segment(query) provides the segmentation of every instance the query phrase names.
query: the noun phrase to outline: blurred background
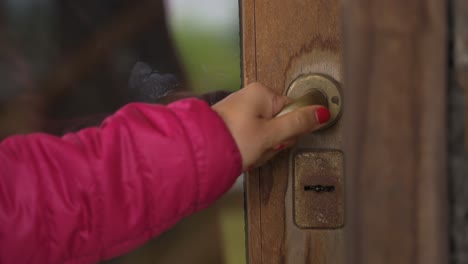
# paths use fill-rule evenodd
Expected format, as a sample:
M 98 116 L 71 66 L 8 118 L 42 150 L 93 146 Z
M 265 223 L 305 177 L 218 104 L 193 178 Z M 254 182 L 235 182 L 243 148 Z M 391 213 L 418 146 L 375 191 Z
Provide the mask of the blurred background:
M 234 91 L 240 88 L 240 53 L 238 1 L 230 0 L 99 0 L 0 0 L 0 139 L 15 134 L 28 133 L 41 131 L 58 135 L 92 125 L 98 125 L 103 118 L 128 102 L 139 101 L 158 103 L 165 103 L 185 97 L 219 90 Z M 105 263 L 237 263 L 246 263 L 244 210 L 242 180 L 241 176 L 231 191 L 211 207 L 182 221 L 175 227 L 133 252 Z
M 200 1 L 180 0 L 166 0 L 168 9 L 168 20 L 172 35 L 174 36 L 176 46 L 181 55 L 181 59 L 195 90 L 201 92 L 216 89 L 222 89 L 235 90 L 240 88 L 240 57 L 239 20 L 238 1 L 234 0 L 204 0 Z

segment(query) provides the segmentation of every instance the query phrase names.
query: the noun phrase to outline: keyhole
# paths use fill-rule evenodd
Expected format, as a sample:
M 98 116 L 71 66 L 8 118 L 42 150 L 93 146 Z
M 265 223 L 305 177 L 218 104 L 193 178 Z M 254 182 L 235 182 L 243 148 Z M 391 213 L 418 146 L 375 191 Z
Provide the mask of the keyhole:
M 335 190 L 335 186 L 331 186 L 315 185 L 307 185 L 305 186 L 304 187 L 304 191 L 313 191 L 318 193 L 327 192 L 333 192 Z

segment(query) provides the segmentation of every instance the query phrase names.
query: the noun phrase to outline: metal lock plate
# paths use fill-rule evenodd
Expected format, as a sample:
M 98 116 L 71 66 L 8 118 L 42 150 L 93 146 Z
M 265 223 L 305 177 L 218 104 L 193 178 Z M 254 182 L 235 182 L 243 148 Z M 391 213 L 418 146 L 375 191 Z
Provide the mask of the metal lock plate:
M 293 193 L 294 197 L 293 201 L 294 221 L 298 227 L 306 229 L 312 228 L 321 229 L 335 229 L 343 227 L 344 223 L 344 185 L 343 152 L 335 150 L 325 150 L 321 151 L 301 151 L 293 154 L 293 166 L 292 170 L 293 174 Z

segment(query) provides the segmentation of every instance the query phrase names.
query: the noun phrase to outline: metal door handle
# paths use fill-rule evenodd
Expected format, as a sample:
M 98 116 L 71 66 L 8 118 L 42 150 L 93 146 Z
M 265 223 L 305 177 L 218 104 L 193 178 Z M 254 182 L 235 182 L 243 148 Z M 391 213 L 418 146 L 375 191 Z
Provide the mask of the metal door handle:
M 330 110 L 331 117 L 327 124 L 323 127 L 321 129 L 327 128 L 333 125 L 338 120 L 341 115 L 342 111 L 343 98 L 340 85 L 334 80 L 327 76 L 319 74 L 311 74 L 309 75 L 300 76 L 292 83 L 288 89 L 286 95 L 294 99 L 294 102 L 285 106 L 276 117 L 284 115 L 305 106 L 316 105 L 322 105 L 326 107 Z
M 308 92 L 293 102 L 287 105 L 282 109 L 280 113 L 277 114 L 277 117 L 284 115 L 288 113 L 296 110 L 303 107 L 313 105 L 322 105 L 328 108 L 328 101 L 326 96 L 321 90 L 317 89 L 312 89 L 312 90 Z

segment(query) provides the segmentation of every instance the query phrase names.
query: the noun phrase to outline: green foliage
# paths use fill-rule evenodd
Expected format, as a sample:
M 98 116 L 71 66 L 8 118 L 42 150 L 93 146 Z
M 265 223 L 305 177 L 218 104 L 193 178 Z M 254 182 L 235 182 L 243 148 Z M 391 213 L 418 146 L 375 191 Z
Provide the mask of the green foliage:
M 238 32 L 232 31 L 227 33 L 205 30 L 182 28 L 180 29 L 175 29 L 174 33 L 175 41 L 177 46 L 187 74 L 189 77 L 195 91 L 200 93 L 215 90 L 228 90 L 233 91 L 239 89 L 241 84 L 240 75 L 240 42 L 238 36 Z

